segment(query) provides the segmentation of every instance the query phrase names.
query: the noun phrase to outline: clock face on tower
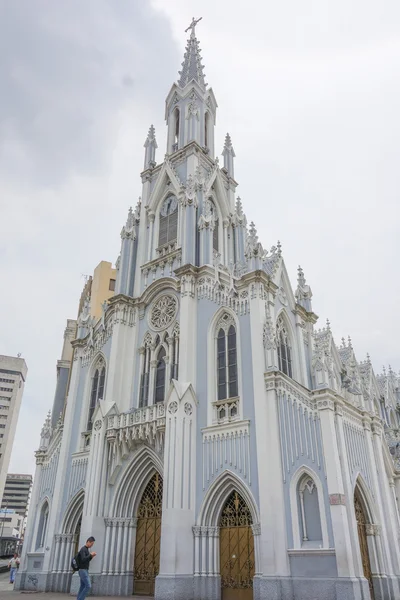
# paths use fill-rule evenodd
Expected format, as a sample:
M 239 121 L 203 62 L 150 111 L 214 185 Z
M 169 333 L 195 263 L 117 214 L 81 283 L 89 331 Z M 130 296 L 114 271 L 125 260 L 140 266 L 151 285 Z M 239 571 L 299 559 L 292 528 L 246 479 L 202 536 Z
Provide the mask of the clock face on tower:
M 167 216 L 173 213 L 174 213 L 177 208 L 178 202 L 176 197 L 174 196 L 169 196 L 169 197 L 165 199 L 161 208 L 161 216 Z

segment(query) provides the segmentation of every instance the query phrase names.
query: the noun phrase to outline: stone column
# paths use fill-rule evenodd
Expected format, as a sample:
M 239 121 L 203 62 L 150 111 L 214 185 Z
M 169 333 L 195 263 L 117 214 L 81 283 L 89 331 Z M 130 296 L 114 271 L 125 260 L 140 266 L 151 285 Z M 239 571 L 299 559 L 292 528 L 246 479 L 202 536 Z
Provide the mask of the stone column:
M 398 579 L 400 574 L 399 561 L 399 544 L 397 534 L 397 521 L 394 513 L 390 489 L 384 461 L 382 446 L 385 442 L 383 438 L 383 431 L 381 423 L 375 418 L 373 418 L 371 428 L 373 436 L 373 443 L 377 474 L 381 495 L 383 510 L 383 516 L 386 521 L 386 525 L 387 537 L 389 545 L 388 564 L 390 571 L 389 575 L 395 575 L 395 578 L 391 576 L 391 583 L 395 597 L 400 595 Z
M 335 548 L 338 573 L 337 593 L 343 594 L 347 598 L 359 598 L 359 584 L 356 577 L 364 578 L 359 564 L 355 569 L 351 535 L 356 541 L 357 531 L 355 524 L 355 516 L 351 521 L 349 514 L 351 507 L 347 511 L 346 502 L 353 503 L 352 498 L 347 498 L 345 492 L 345 481 L 347 465 L 347 456 L 343 430 L 342 413 L 339 404 L 335 422 L 335 397 L 330 389 L 315 392 L 320 417 L 321 431 L 326 470 L 327 484 L 329 496 L 331 517 Z M 364 579 L 360 580 L 366 595 L 368 592 L 368 582 Z M 347 481 L 346 489 L 350 489 Z M 343 467 L 345 473 L 341 472 Z
M 258 468 L 260 521 L 263 525 L 262 533 L 258 547 L 259 576 L 254 578 L 254 598 L 272 597 L 278 599 L 280 594 L 285 594 L 286 579 L 290 574 L 289 564 L 286 546 L 287 542 L 285 513 L 282 509 L 285 503 L 282 476 L 278 406 L 278 396 L 275 387 L 275 373 L 265 374 L 265 363 L 263 343 L 263 327 L 265 323 L 266 303 L 265 296 L 269 286 L 269 280 L 263 271 L 256 271 L 245 276 L 249 283 L 250 323 L 252 346 L 252 353 L 248 360 L 252 361 L 255 419 L 255 431 L 258 457 L 269 457 L 262 464 L 262 468 Z
M 192 386 L 180 379 L 179 383 L 174 380 L 169 395 L 166 413 L 164 480 L 160 561 L 160 573 L 156 579 L 155 598 L 162 600 L 169 598 L 176 600 L 191 600 L 193 596 L 193 578 L 194 568 L 193 535 L 192 527 L 195 520 L 196 445 L 196 418 L 197 402 Z
M 393 572 L 392 564 L 389 545 L 389 541 L 383 509 L 383 504 L 382 493 L 376 467 L 376 461 L 374 453 L 371 425 L 371 419 L 365 415 L 363 420 L 363 424 L 368 454 L 374 496 L 376 500 L 374 507 L 377 513 L 377 517 L 381 526 L 382 536 L 378 536 L 379 532 L 379 526 L 374 524 L 369 527 L 370 534 L 375 536 L 373 541 L 368 540 L 368 546 L 372 548 L 372 542 L 376 542 L 374 554 L 376 555 L 376 567 L 375 571 L 376 575 L 380 575 Z M 384 587 L 386 582 L 383 582 Z
M 194 550 L 195 554 L 194 559 L 194 575 L 199 577 L 200 573 L 200 542 L 201 528 L 198 526 L 194 526 L 193 529 L 194 541 L 195 545 Z

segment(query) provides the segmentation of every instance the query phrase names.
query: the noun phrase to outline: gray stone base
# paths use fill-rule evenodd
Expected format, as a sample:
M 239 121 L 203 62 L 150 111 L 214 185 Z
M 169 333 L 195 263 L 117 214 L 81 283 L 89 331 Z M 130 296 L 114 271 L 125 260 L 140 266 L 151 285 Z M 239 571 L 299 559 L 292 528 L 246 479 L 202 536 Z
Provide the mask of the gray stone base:
M 89 596 L 131 596 L 133 592 L 133 574 L 110 574 L 90 573 L 90 577 L 92 586 Z M 80 584 L 79 574 L 75 573 L 72 577 L 70 589 L 70 596 L 76 596 L 78 592 Z
M 155 600 L 193 600 L 194 596 L 194 577 L 191 575 L 160 575 L 156 577 L 155 588 Z
M 194 600 L 220 600 L 221 594 L 221 576 L 194 576 Z
M 14 590 L 21 590 L 33 592 L 45 592 L 49 591 L 49 574 L 40 572 L 26 572 L 18 571 L 16 575 L 14 586 Z
M 387 577 L 387 578 L 389 589 L 391 593 L 391 599 L 395 600 L 400 597 L 400 582 L 398 577 L 390 576 Z
M 291 600 L 370 600 L 368 583 L 365 579 L 361 580 L 356 578 L 321 578 L 299 577 L 278 578 L 270 577 L 256 576 L 253 581 L 253 600 Z M 385 597 L 381 600 L 389 600 L 389 597 Z

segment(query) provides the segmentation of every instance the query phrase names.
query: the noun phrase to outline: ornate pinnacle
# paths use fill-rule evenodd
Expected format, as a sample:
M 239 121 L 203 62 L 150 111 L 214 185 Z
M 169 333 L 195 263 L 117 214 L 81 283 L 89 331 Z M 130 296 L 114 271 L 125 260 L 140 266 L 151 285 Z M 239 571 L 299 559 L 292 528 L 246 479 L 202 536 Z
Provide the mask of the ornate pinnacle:
M 153 125 L 154 124 L 152 124 L 149 129 L 148 133 L 144 146 L 147 147 L 151 144 L 156 148 L 158 147 L 157 144 L 155 136 L 155 129 Z
M 304 274 L 304 272 L 301 266 L 299 264 L 298 271 L 298 283 L 302 288 L 306 284 L 306 280 Z
M 156 153 L 156 150 L 158 147 L 155 136 L 155 129 L 152 124 L 149 129 L 148 134 L 146 140 L 144 144 L 145 149 L 145 153 L 144 168 L 147 169 L 153 169 L 156 165 L 155 157 Z
M 277 246 L 277 251 L 279 256 L 281 256 L 282 252 L 282 246 L 280 241 L 278 239 Z
M 230 133 L 227 133 L 225 139 L 224 147 L 223 150 L 222 154 L 229 153 L 235 156 L 235 153 L 232 144 L 231 138 L 229 134 Z
M 366 356 L 367 360 L 366 361 L 368 365 L 371 365 L 371 361 L 369 353 L 368 352 Z
M 249 236 L 254 244 L 256 244 L 258 241 L 257 230 L 256 230 L 254 222 L 252 221 L 250 224 L 249 232 Z
M 346 348 L 346 342 L 344 337 L 341 338 L 342 346 L 344 348 Z
M 243 209 L 241 199 L 238 195 L 236 202 L 236 212 L 238 216 L 243 216 Z
M 351 349 L 353 349 L 352 345 L 352 341 L 350 336 L 348 336 L 348 347 Z
M 127 221 L 126 224 L 126 228 L 131 230 L 134 224 L 134 221 L 132 207 L 130 207 L 128 213 Z
M 326 323 L 326 327 L 327 331 L 331 331 L 330 322 L 328 318 L 327 317 Z

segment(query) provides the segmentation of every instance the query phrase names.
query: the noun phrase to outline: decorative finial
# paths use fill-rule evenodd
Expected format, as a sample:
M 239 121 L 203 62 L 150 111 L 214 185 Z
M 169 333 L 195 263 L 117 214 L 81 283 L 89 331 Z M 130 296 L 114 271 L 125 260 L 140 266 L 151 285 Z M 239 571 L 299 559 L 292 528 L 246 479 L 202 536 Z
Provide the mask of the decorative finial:
M 227 133 L 225 139 L 224 147 L 222 153 L 224 160 L 224 167 L 228 175 L 233 178 L 234 176 L 234 161 L 235 153 L 233 148 L 231 139 L 229 133 Z
M 147 137 L 146 142 L 150 142 L 154 141 L 155 143 L 155 129 L 153 124 L 152 123 L 149 129 Z
M 386 369 L 384 365 L 383 368 L 383 375 L 386 376 Z
M 197 20 L 193 17 L 191 22 L 187 29 L 185 29 L 185 33 L 187 33 L 190 29 L 191 31 L 191 36 L 194 37 L 195 37 L 195 28 L 197 24 L 201 19 L 202 21 L 202 17 L 198 18 Z
M 330 322 L 328 318 L 327 317 L 326 324 L 326 329 L 329 331 L 331 331 Z
M 346 342 L 344 337 L 341 338 L 342 346 L 344 348 L 346 348 Z
M 299 264 L 298 271 L 298 284 L 302 286 L 303 287 L 306 283 L 304 272 L 301 266 Z
M 253 221 L 251 221 L 249 229 L 249 235 L 253 242 L 256 243 L 257 243 L 258 240 L 257 231 L 255 227 L 255 225 Z
M 128 213 L 127 221 L 126 224 L 126 228 L 128 229 L 132 229 L 134 222 L 133 216 L 133 212 L 132 207 L 130 207 Z
M 280 241 L 278 239 L 277 246 L 278 255 L 281 256 L 282 252 L 282 246 Z
M 236 202 L 236 211 L 239 217 L 243 215 L 243 209 L 241 199 L 238 195 Z
M 371 365 L 371 362 L 369 353 L 367 353 L 367 364 L 370 365 Z
M 353 349 L 352 345 L 352 341 L 350 335 L 348 337 L 348 347 L 351 349 Z

